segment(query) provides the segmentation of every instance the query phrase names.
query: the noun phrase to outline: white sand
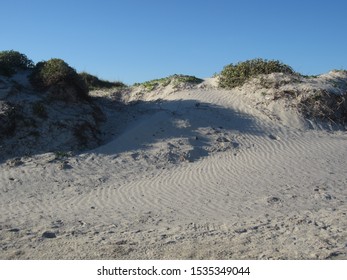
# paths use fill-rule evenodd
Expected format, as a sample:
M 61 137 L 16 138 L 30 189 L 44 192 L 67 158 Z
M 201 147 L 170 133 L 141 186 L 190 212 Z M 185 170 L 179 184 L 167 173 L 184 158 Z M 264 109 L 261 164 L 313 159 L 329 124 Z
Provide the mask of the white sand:
M 266 102 L 266 96 L 246 87 L 230 92 L 215 88 L 215 79 L 207 79 L 204 83 L 192 89 L 177 91 L 169 89 L 141 94 L 135 90 L 127 97 L 128 101 L 141 100 L 121 116 L 109 109 L 109 121 L 104 127 L 114 130 L 113 140 L 95 150 L 67 158 L 65 165 L 50 153 L 23 158 L 23 164 L 14 167 L 15 162 L 0 164 L 0 259 L 260 259 L 304 259 L 347 258 L 347 133 L 341 130 L 310 129 L 310 124 L 298 114 L 280 102 Z M 57 238 L 42 238 L 44 231 L 54 232 Z

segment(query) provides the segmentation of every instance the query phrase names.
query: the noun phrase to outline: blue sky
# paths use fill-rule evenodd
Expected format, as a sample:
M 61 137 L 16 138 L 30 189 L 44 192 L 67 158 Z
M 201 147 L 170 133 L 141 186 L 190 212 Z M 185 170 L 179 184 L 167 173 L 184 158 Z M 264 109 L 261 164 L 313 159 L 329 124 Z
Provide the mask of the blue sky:
M 77 0 L 15 0 L 7 1 L 1 0 L 0 35 L 0 50 L 14 49 L 25 54 L 35 62 L 55 58 L 62 58 L 78 71 L 86 71 L 105 79 L 122 81 L 129 84 L 180 73 L 194 75 L 200 77 L 210 77 L 228 64 L 259 57 L 269 59 L 277 59 L 292 66 L 295 70 L 305 74 L 318 74 L 334 69 L 347 69 L 347 0 L 314 1 L 296 0 L 287 1 L 225 0 L 88 0 L 81 1 Z

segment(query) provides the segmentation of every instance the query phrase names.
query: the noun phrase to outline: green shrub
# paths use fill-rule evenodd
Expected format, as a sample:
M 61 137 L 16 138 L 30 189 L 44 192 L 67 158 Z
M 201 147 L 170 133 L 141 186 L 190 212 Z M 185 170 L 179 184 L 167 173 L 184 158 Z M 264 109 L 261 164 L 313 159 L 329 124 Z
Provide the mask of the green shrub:
M 60 59 L 54 58 L 47 61 L 37 63 L 30 76 L 30 80 L 32 84 L 36 89 L 44 91 L 49 89 L 53 94 L 56 94 L 55 98 L 62 99 L 70 99 L 74 100 L 84 98 L 86 98 L 88 94 L 88 88 L 86 84 L 82 78 L 78 75 L 76 71 L 65 62 Z M 75 96 L 67 96 L 67 94 L 73 95 Z
M 277 60 L 266 60 L 258 58 L 237 63 L 236 65 L 230 64 L 224 67 L 220 74 L 219 81 L 219 87 L 226 88 L 230 89 L 239 86 L 243 85 L 247 80 L 260 74 L 280 73 L 284 73 L 293 74 L 295 73 L 291 67 L 282 63 Z
M 8 76 L 12 76 L 14 74 L 19 70 L 25 70 L 33 67 L 34 66 L 33 62 L 29 59 L 28 60 L 27 56 L 16 51 L 10 50 L 8 51 L 1 51 L 0 54 L 0 75 Z
M 83 72 L 79 74 L 82 79 L 86 84 L 89 90 L 101 89 L 105 88 L 124 87 L 126 85 L 121 82 L 112 82 L 104 80 L 99 79 L 98 77 L 85 72 Z

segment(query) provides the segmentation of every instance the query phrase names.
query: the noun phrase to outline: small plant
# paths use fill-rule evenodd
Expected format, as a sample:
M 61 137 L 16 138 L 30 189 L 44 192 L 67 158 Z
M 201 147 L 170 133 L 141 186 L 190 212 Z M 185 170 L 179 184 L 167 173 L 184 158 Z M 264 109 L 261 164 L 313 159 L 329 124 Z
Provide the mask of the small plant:
M 43 91 L 50 89 L 57 99 L 64 99 L 67 101 L 77 99 L 83 99 L 87 98 L 88 94 L 88 88 L 86 84 L 83 80 L 77 73 L 74 69 L 61 59 L 54 58 L 47 61 L 37 63 L 31 75 L 30 76 L 30 80 L 33 86 L 37 89 Z M 74 95 L 72 96 L 67 96 L 67 94 Z
M 45 108 L 45 107 L 42 102 L 37 102 L 35 103 L 34 103 L 32 108 L 33 114 L 34 114 L 41 118 L 47 118 L 48 114 L 47 116 L 47 112 Z
M 19 70 L 25 70 L 33 67 L 34 66 L 33 62 L 29 59 L 28 59 L 26 55 L 23 54 L 13 50 L 9 50 L 7 51 L 1 51 L 0 54 L 0 75 L 8 76 L 12 76 L 14 74 Z
M 101 89 L 106 88 L 106 89 L 110 88 L 121 87 L 126 87 L 124 86 L 126 85 L 121 82 L 112 82 L 104 80 L 99 79 L 98 77 L 85 72 L 81 72 L 83 73 L 79 73 L 79 75 L 85 83 L 87 86 L 89 90 Z
M 277 60 L 266 60 L 258 58 L 237 63 L 236 65 L 230 64 L 224 67 L 220 74 L 219 79 L 219 87 L 226 88 L 230 89 L 239 86 L 243 85 L 247 80 L 260 74 L 281 73 L 296 74 L 290 66 L 284 64 Z

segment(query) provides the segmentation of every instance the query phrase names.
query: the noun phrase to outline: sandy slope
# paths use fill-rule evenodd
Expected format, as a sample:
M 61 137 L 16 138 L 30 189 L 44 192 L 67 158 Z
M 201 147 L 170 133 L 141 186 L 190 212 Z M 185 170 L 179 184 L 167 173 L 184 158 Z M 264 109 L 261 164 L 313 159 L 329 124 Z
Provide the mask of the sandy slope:
M 347 258 L 347 164 L 347 135 L 345 131 L 312 129 L 296 112 L 279 106 L 261 106 L 254 96 L 242 90 L 222 91 L 214 87 L 215 79 L 207 79 L 204 83 L 192 89 L 175 91 L 170 89 L 142 94 L 133 90 L 126 100 L 133 101 L 123 115 L 109 107 L 104 108 L 109 120 L 104 129 L 114 131 L 112 141 L 89 152 L 60 160 L 50 153 L 24 158 L 19 163 L 14 160 L 1 164 L 0 175 L 1 196 L 0 201 L 0 259 L 7 259 L 182 259 L 192 258 L 213 259 L 303 259 Z M 56 238 L 42 238 L 44 231 L 55 232 Z

